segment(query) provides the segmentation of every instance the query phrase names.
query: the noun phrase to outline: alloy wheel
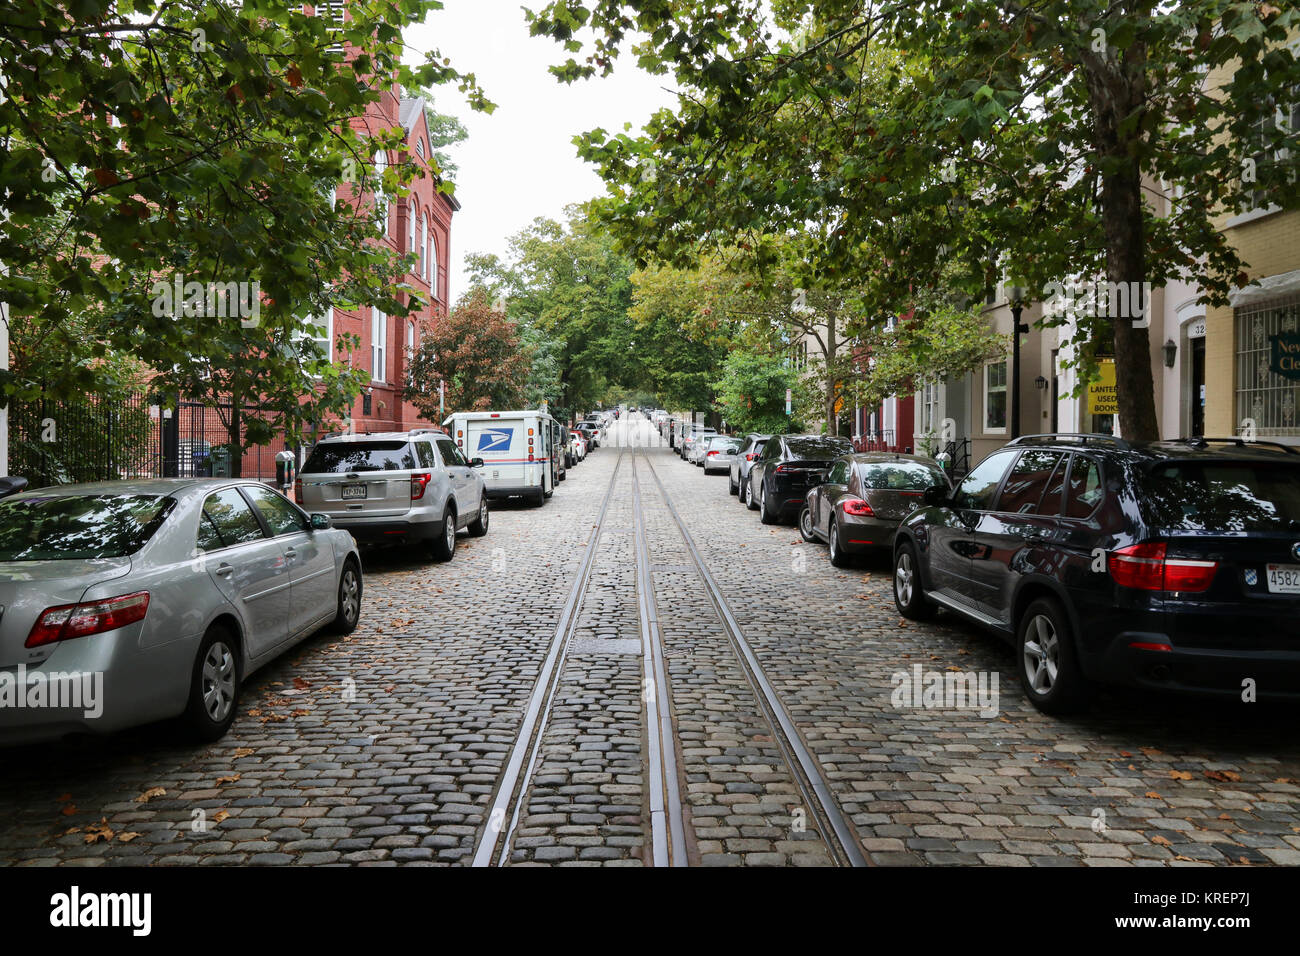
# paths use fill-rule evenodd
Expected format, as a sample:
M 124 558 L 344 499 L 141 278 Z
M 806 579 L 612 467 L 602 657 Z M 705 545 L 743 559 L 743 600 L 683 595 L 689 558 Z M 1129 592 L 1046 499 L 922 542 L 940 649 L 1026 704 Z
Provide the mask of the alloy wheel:
M 912 601 L 914 572 L 910 553 L 904 551 L 900 556 L 897 564 L 895 576 L 895 590 L 897 598 L 899 604 L 905 606 L 910 605 Z
M 202 694 L 204 709 L 209 719 L 216 724 L 220 724 L 227 718 L 234 703 L 235 691 L 235 659 L 231 650 L 223 641 L 217 640 L 210 646 L 204 658 L 202 673 Z
M 1050 693 L 1056 682 L 1059 669 L 1060 649 L 1060 640 L 1053 623 L 1046 614 L 1037 614 L 1029 622 L 1023 646 L 1023 665 L 1028 684 L 1035 693 L 1042 695 Z

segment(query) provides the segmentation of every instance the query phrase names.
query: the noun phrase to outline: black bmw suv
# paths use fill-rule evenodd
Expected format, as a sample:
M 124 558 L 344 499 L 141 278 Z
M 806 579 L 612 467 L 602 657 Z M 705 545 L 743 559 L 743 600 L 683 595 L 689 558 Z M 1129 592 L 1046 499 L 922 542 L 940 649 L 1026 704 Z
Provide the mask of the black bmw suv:
M 1234 439 L 1193 439 L 1138 443 L 1103 435 L 1039 435 L 1020 437 L 983 460 L 950 494 L 940 487 L 925 492 L 925 505 L 900 525 L 894 548 L 894 594 L 903 616 L 923 620 L 941 606 L 993 630 L 1013 643 L 1022 684 L 1034 705 L 1047 713 L 1064 713 L 1085 705 L 1094 682 L 1239 696 L 1244 700 L 1300 696 L 1300 453 L 1287 445 Z

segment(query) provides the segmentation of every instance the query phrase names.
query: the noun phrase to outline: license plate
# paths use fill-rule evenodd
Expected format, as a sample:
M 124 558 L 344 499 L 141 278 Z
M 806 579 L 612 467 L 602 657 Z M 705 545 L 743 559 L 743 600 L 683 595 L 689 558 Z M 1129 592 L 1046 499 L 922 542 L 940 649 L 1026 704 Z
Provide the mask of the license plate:
M 357 499 L 366 499 L 368 492 L 367 485 L 363 484 L 346 484 L 342 486 L 342 499 L 346 500 Z
M 1300 594 L 1300 565 L 1278 564 L 1268 564 L 1266 568 L 1268 589 L 1272 593 Z

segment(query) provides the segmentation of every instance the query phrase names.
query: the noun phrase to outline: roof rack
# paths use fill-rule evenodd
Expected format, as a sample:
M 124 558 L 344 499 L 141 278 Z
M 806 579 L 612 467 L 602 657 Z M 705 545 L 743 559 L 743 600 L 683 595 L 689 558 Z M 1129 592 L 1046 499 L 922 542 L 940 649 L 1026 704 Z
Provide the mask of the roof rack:
M 1123 439 L 1115 436 L 1097 433 L 1043 433 L 1020 436 L 1008 442 L 1008 446 L 1015 446 L 1031 444 L 1069 444 L 1074 443 L 1085 445 L 1090 443 L 1107 444 L 1118 449 L 1125 450 L 1131 449 L 1131 445 Z
M 1282 450 L 1290 454 L 1300 454 L 1300 448 L 1275 441 L 1261 440 L 1250 440 L 1235 436 L 1223 438 L 1215 437 L 1192 436 L 1177 440 L 1193 447 L 1205 447 L 1212 443 L 1217 444 L 1230 444 L 1242 448 L 1254 446 L 1265 446 Z

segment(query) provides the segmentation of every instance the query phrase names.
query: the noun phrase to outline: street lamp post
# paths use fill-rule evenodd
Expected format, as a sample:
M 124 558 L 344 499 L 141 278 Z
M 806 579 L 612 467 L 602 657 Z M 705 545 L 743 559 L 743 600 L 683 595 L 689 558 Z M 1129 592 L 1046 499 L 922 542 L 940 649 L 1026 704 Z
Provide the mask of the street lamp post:
M 1025 290 L 1017 285 L 1010 289 L 1010 306 L 1013 319 L 1013 349 L 1011 395 L 1011 438 L 1018 438 L 1021 433 L 1020 394 L 1020 336 L 1029 332 L 1029 326 L 1021 322 Z

